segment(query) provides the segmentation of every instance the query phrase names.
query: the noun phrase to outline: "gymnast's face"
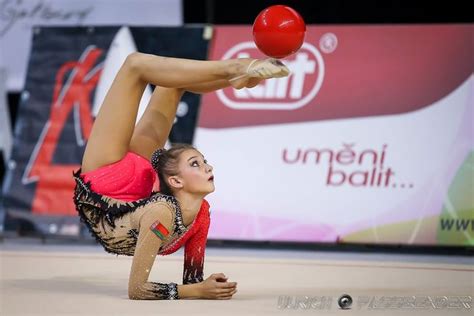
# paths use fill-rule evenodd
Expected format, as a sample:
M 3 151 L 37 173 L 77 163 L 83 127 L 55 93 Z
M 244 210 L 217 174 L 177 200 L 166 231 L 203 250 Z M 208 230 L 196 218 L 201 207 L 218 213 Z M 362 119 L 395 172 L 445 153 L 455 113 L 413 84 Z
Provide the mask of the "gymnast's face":
M 180 182 L 181 189 L 187 192 L 197 194 L 207 195 L 215 190 L 214 184 L 213 167 L 209 165 L 202 154 L 198 150 L 190 149 L 181 153 L 179 160 L 178 169 L 179 167 L 177 178 Z

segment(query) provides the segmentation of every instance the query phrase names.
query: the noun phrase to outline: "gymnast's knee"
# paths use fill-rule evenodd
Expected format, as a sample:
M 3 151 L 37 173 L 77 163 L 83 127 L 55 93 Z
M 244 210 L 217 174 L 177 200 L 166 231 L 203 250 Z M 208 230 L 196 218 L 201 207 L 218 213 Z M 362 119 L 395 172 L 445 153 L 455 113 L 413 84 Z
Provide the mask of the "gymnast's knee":
M 132 73 L 138 75 L 142 74 L 141 73 L 143 68 L 144 60 L 146 54 L 138 52 L 133 52 L 128 55 L 125 60 L 121 69 L 127 71 L 128 73 Z

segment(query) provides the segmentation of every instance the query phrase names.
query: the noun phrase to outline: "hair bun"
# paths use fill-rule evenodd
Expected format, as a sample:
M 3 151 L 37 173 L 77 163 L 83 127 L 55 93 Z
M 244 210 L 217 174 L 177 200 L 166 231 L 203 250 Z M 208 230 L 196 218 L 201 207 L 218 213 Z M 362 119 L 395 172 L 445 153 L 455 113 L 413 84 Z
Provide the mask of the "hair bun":
M 153 168 L 156 172 L 158 169 L 158 165 L 160 158 L 166 151 L 166 149 L 162 148 L 158 148 L 160 149 L 155 150 L 152 155 L 151 158 L 151 164 Z

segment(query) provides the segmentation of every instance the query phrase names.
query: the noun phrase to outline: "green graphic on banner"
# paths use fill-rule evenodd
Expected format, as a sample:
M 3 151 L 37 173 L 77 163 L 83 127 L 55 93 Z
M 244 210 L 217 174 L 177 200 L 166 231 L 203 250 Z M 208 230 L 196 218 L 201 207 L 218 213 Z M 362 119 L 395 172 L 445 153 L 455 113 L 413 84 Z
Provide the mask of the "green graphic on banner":
M 474 151 L 471 152 L 458 170 L 448 191 L 439 220 L 437 234 L 437 239 L 439 244 L 468 245 L 474 245 L 474 155 Z

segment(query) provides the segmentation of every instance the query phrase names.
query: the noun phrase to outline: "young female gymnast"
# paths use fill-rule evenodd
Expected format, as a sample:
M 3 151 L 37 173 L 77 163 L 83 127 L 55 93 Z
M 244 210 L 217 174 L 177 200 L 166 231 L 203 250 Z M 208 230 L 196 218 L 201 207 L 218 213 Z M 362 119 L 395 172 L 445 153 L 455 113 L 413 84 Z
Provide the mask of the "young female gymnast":
M 204 197 L 214 191 L 213 170 L 199 151 L 189 145 L 180 144 L 167 150 L 162 149 L 169 135 L 179 101 L 184 91 L 204 93 L 232 85 L 236 89 L 255 86 L 264 79 L 287 76 L 290 72 L 280 61 L 273 59 L 258 60 L 238 59 L 223 61 L 203 61 L 163 57 L 140 53 L 132 53 L 125 61 L 114 80 L 104 100 L 91 132 L 84 154 L 81 168 L 74 173 L 76 184 L 74 200 L 79 215 L 99 243 L 110 253 L 133 256 L 128 291 L 129 299 L 182 299 L 186 298 L 229 299 L 236 293 L 237 282 L 227 282 L 227 277 L 221 273 L 212 274 L 204 281 L 203 276 L 204 255 L 210 221 L 208 204 Z M 185 245 L 183 285 L 158 283 L 148 281 L 149 274 L 157 254 L 168 255 Z M 139 102 L 147 83 L 157 85 L 143 116 L 135 127 Z M 158 177 L 160 192 L 153 192 L 153 185 Z

